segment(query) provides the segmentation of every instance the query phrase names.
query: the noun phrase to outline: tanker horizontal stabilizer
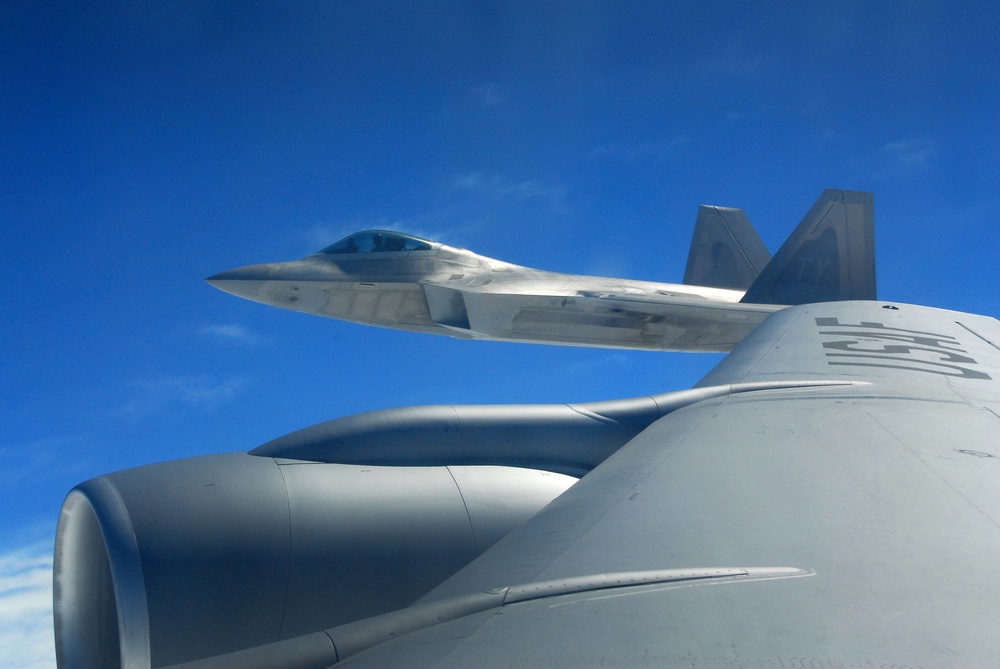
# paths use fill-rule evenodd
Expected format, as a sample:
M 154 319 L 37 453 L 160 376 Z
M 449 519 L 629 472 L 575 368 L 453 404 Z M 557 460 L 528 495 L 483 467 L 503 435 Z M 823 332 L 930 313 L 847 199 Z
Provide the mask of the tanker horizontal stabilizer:
M 826 189 L 740 301 L 745 304 L 775 304 L 788 305 L 851 300 L 876 300 L 874 241 L 874 214 L 873 193 Z

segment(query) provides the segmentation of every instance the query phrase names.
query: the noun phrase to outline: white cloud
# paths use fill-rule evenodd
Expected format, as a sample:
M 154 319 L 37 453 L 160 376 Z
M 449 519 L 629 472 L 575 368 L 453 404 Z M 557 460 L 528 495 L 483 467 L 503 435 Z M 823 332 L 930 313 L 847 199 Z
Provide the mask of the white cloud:
M 80 440 L 76 438 L 57 438 L 39 439 L 32 441 L 0 446 L 0 460 L 5 463 L 0 472 L 0 489 L 8 490 L 46 480 L 76 469 L 78 464 L 69 462 L 62 454 L 78 446 Z
M 0 555 L 0 648 L 4 649 L 0 662 L 0 666 L 22 669 L 50 669 L 55 666 L 55 659 L 52 608 L 52 547 L 50 541 L 15 549 Z
M 873 152 L 856 161 L 859 170 L 876 180 L 908 177 L 925 173 L 933 168 L 938 154 L 937 142 L 916 138 L 904 138 L 899 140 L 886 143 Z
M 504 98 L 497 84 L 488 82 L 475 87 L 471 90 L 472 94 L 481 105 L 489 107 L 497 106 L 503 102 Z
M 600 146 L 593 150 L 589 156 L 593 159 L 599 159 L 606 158 L 631 161 L 640 160 L 656 160 L 675 155 L 678 147 L 689 142 L 688 138 L 682 136 L 667 140 L 632 143 L 621 143 L 615 142 Z
M 925 140 L 916 140 L 907 138 L 902 140 L 885 144 L 880 151 L 881 156 L 891 165 L 903 170 L 922 169 L 928 166 L 937 155 L 936 147 L 933 142 Z
M 214 339 L 221 342 L 230 342 L 250 346 L 254 346 L 265 343 L 265 339 L 248 328 L 244 326 L 236 324 L 218 324 L 202 327 L 199 331 L 200 335 Z
M 535 180 L 510 180 L 497 174 L 486 175 L 477 171 L 473 171 L 454 177 L 453 186 L 457 189 L 469 192 L 495 200 L 506 200 L 520 203 L 530 200 L 548 200 L 551 205 L 561 205 L 564 198 L 565 190 L 561 185 L 548 184 Z
M 139 380 L 132 384 L 135 390 L 130 400 L 118 410 L 118 414 L 138 418 L 178 404 L 192 408 L 204 410 L 211 410 L 236 398 L 246 386 L 246 381 L 243 377 L 215 378 L 208 375 L 194 376 L 164 376 Z
M 729 80 L 735 79 L 745 81 L 758 79 L 770 73 L 774 59 L 766 55 L 748 52 L 742 45 L 733 43 L 727 46 L 713 57 L 702 64 L 702 71 L 707 77 Z
M 597 358 L 582 362 L 573 363 L 567 366 L 567 371 L 572 374 L 591 374 L 599 372 L 603 374 L 620 372 L 624 373 L 631 365 L 634 356 L 629 355 L 621 352 L 612 352 Z

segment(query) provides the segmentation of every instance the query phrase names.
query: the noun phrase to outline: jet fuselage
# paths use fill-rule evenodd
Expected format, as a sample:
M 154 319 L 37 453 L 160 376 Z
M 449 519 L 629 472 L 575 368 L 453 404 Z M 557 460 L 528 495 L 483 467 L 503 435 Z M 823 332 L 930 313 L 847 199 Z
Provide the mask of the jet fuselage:
M 353 322 L 462 338 L 657 350 L 728 351 L 778 306 L 739 304 L 744 291 L 557 273 L 523 267 L 449 246 L 389 231 L 360 232 L 302 260 L 242 267 L 210 277 L 207 282 L 227 292 L 270 305 Z

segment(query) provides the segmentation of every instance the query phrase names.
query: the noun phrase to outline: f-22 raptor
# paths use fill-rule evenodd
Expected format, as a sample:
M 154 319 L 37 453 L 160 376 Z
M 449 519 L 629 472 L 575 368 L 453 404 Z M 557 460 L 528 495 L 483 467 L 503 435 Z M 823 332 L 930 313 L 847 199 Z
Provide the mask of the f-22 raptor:
M 875 300 L 873 201 L 872 194 L 829 189 L 824 192 L 773 259 L 742 210 L 707 205 L 700 206 L 683 285 L 565 274 L 524 267 L 386 229 L 358 232 L 302 260 L 240 267 L 207 278 L 210 284 L 232 294 L 274 306 L 371 325 L 464 338 L 613 348 L 688 351 L 728 352 L 769 315 L 787 305 L 854 299 Z

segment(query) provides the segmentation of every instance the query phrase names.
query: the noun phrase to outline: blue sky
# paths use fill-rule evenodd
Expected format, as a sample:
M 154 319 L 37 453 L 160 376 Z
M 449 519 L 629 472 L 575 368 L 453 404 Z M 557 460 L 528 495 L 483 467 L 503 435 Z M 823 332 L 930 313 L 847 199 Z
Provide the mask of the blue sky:
M 765 3 L 261 2 L 14 2 L 0 8 L 0 250 L 2 286 L 0 390 L 0 647 L 18 649 L 2 666 L 52 666 L 47 580 L 55 522 L 63 496 L 76 483 L 112 470 L 174 458 L 249 448 L 301 427 L 355 412 L 409 404 L 591 401 L 688 388 L 720 357 L 473 342 L 374 329 L 265 307 L 215 291 L 201 279 L 234 266 L 302 257 L 356 230 L 388 226 L 527 266 L 670 282 L 681 279 L 698 204 L 744 207 L 773 253 L 825 186 L 876 192 L 878 291 L 882 298 L 1000 315 L 1000 123 L 1000 10 L 995 3 Z

